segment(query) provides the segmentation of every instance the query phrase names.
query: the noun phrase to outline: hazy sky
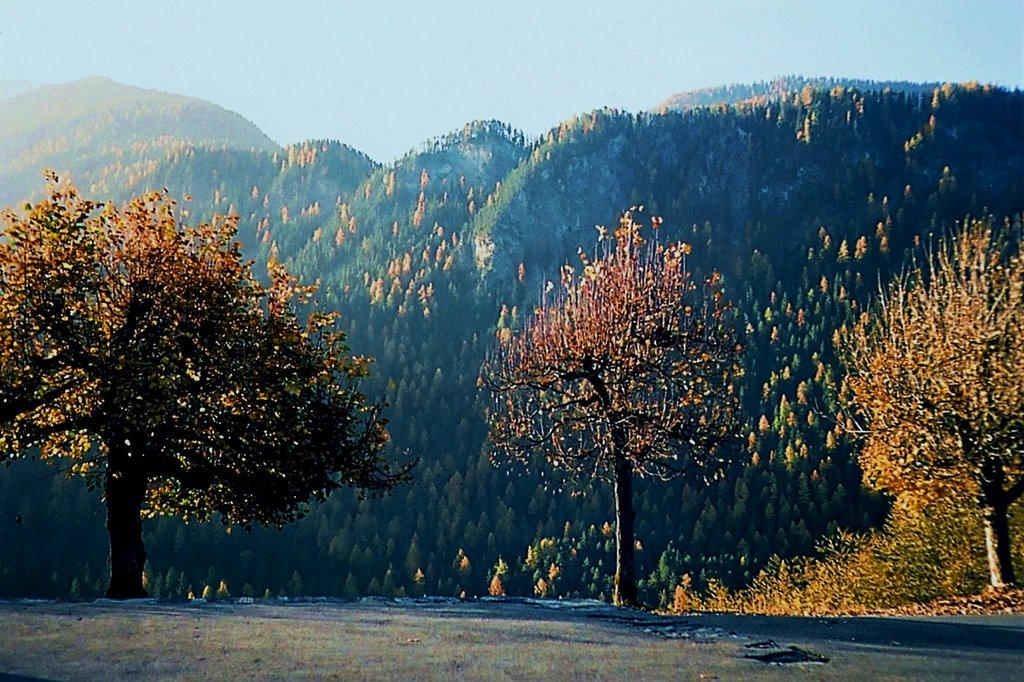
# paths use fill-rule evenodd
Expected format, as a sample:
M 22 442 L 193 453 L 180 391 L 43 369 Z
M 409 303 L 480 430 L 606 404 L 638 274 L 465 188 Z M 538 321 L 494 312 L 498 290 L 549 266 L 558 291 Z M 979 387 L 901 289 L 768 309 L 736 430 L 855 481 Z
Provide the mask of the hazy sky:
M 979 80 L 1017 88 L 1024 87 L 1024 0 L 701 0 L 477 1 L 177 0 L 0 0 L 0 79 L 22 78 L 37 86 L 101 74 L 127 84 L 204 98 L 242 114 L 281 144 L 319 137 L 340 140 L 386 162 L 429 138 L 449 132 L 474 119 L 500 119 L 530 134 L 540 134 L 571 115 L 607 105 L 634 112 L 652 107 L 673 93 L 706 86 L 767 80 L 779 75 L 821 75 L 890 80 L 947 81 Z

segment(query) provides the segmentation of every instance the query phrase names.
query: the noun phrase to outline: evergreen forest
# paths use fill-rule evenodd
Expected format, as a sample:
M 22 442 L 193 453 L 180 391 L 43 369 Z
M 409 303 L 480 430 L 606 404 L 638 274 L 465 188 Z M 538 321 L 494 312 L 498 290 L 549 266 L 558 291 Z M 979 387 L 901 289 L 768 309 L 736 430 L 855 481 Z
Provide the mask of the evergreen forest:
M 498 337 L 518 328 L 565 263 L 578 264 L 578 251 L 592 252 L 602 225 L 612 229 L 631 206 L 662 219 L 661 237 L 693 245 L 688 263 L 697 281 L 717 270 L 734 308 L 744 350 L 738 386 L 740 428 L 728 450 L 730 464 L 718 477 L 636 482 L 636 557 L 642 602 L 670 607 L 681 585 L 697 596 L 740 590 L 789 562 L 836 552 L 837 543 L 906 524 L 941 550 L 921 551 L 910 564 L 937 577 L 908 594 L 908 599 L 977 591 L 985 584 L 984 541 L 970 500 L 946 499 L 914 526 L 883 492 L 865 487 L 838 393 L 844 370 L 837 355 L 836 334 L 875 304 L 879 289 L 963 221 L 986 217 L 1020 235 L 1024 213 L 1024 93 L 977 84 L 880 83 L 792 78 L 675 96 L 651 112 L 633 113 L 604 109 L 578 114 L 534 139 L 499 121 L 475 121 L 424 143 L 393 162 L 380 163 L 338 141 L 316 139 L 280 148 L 239 117 L 197 100 L 137 91 L 105 81 L 71 84 L 78 107 L 59 118 L 38 90 L 8 97 L 0 117 L 2 203 L 16 208 L 42 191 L 44 167 L 71 178 L 87 198 L 120 203 L 148 189 L 166 188 L 191 222 L 237 214 L 243 252 L 261 270 L 274 257 L 304 282 L 317 283 L 320 307 L 337 312 L 353 353 L 374 358 L 362 392 L 386 402 L 391 459 L 417 462 L 410 482 L 375 500 L 341 489 L 303 518 L 280 529 L 156 517 L 144 520 L 148 591 L 160 599 L 193 596 L 525 596 L 611 599 L 614 564 L 614 504 L 610 485 L 580 485 L 549 469 L 496 466 L 486 441 L 490 397 L 480 381 L 481 365 Z M 27 458 L 0 468 L 0 597 L 90 598 L 102 594 L 109 574 L 103 504 L 98 493 L 57 466 Z M 1024 512 L 1012 513 L 1018 575 L 1024 574 Z M 961 544 L 949 527 L 970 528 Z

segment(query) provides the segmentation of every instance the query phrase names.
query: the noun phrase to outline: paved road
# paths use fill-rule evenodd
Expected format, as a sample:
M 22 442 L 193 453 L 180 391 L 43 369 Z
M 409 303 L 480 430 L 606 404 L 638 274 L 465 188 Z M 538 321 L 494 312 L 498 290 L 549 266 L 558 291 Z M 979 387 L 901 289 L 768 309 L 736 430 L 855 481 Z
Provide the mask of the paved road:
M 883 617 L 867 616 L 831 618 L 825 617 L 775 617 L 720 615 L 700 615 L 687 619 L 694 623 L 739 633 L 753 638 L 768 637 L 797 642 L 821 641 L 854 644 L 865 646 L 929 649 L 1018 653 L 1024 662 L 1024 614 L 1008 614 L 977 617 L 963 616 L 934 617 L 904 616 Z
M 378 600 L 351 603 L 337 600 L 241 603 L 96 602 L 92 603 L 0 602 L 0 654 L 0 682 L 85 679 L 104 680 L 130 676 L 140 679 L 227 679 L 315 677 L 331 669 L 344 679 L 464 679 L 646 679 L 841 680 L 1024 680 L 1024 615 L 997 615 L 981 617 L 853 617 L 831 618 L 773 617 L 704 614 L 672 617 L 620 609 L 594 601 L 567 602 L 526 600 Z M 274 640 L 272 659 L 264 656 Z

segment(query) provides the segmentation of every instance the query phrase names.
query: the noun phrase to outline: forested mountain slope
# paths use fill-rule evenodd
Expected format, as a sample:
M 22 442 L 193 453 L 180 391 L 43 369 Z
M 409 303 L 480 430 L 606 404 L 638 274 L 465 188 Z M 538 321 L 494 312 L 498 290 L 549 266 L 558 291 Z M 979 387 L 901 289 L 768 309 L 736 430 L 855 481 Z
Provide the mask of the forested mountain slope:
M 664 218 L 662 238 L 690 241 L 696 271 L 721 270 L 746 334 L 743 429 L 734 446 L 735 468 L 717 482 L 686 480 L 637 487 L 639 558 L 646 598 L 657 603 L 688 573 L 699 590 L 717 580 L 734 587 L 748 582 L 771 557 L 813 552 L 817 541 L 841 528 L 866 529 L 882 521 L 887 503 L 862 489 L 852 444 L 834 421 L 839 373 L 832 338 L 835 330 L 868 304 L 878 285 L 903 266 L 909 250 L 971 213 L 1018 219 L 1024 208 L 1024 95 L 975 85 L 864 90 L 831 81 L 826 89 L 777 87 L 770 96 L 741 94 L 739 104 L 635 115 L 603 110 L 575 117 L 531 141 L 499 122 L 477 122 L 426 144 L 393 164 L 381 166 L 343 145 L 321 141 L 263 151 L 187 148 L 153 161 L 132 183 L 99 191 L 120 200 L 148 185 L 190 197 L 194 220 L 215 211 L 239 214 L 240 236 L 250 256 L 262 261 L 273 252 L 305 280 L 321 282 L 320 300 L 339 311 L 354 351 L 377 358 L 369 393 L 387 397 L 393 447 L 421 459 L 414 482 L 383 500 L 358 501 L 342 493 L 283 531 L 226 532 L 222 526 L 157 519 L 147 526 L 153 590 L 172 597 L 225 580 L 233 592 L 316 594 L 485 594 L 499 558 L 510 566 L 502 580 L 509 593 L 609 596 L 613 540 L 611 491 L 597 485 L 574 497 L 556 476 L 496 469 L 485 448 L 487 396 L 478 387 L 479 366 L 497 331 L 515 326 L 562 264 L 595 245 L 597 223 L 614 227 L 621 211 L 637 204 Z M 0 474 L 0 591 L 12 594 L 94 594 L 104 568 L 105 545 L 99 503 L 81 488 L 26 462 Z
M 234 113 L 202 100 L 121 85 L 105 78 L 89 78 L 66 84 L 29 88 L 23 81 L 5 81 L 0 93 L 4 98 L 0 113 L 0 205 L 9 205 L 28 198 L 42 187 L 41 169 L 49 168 L 64 173 L 72 171 L 76 182 L 88 193 L 108 195 L 134 185 L 167 155 L 188 147 L 273 151 L 278 146 L 253 124 Z

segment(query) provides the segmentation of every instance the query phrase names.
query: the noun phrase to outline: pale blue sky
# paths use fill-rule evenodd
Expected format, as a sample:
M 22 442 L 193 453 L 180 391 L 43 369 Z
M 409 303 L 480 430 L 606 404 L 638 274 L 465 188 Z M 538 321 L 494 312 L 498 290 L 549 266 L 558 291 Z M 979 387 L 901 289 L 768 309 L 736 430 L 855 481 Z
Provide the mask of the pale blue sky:
M 476 118 L 497 118 L 537 135 L 571 115 L 604 106 L 640 112 L 679 91 L 728 83 L 747 83 L 789 74 L 837 76 L 883 80 L 954 81 L 976 80 L 1024 88 L 1024 0 L 588 0 L 459 1 L 193 0 L 0 0 L 0 79 L 23 78 L 38 86 L 101 74 L 124 83 L 204 98 L 241 113 L 280 143 L 327 137 L 347 143 L 382 161 L 390 161 L 426 139 L 449 132 Z

